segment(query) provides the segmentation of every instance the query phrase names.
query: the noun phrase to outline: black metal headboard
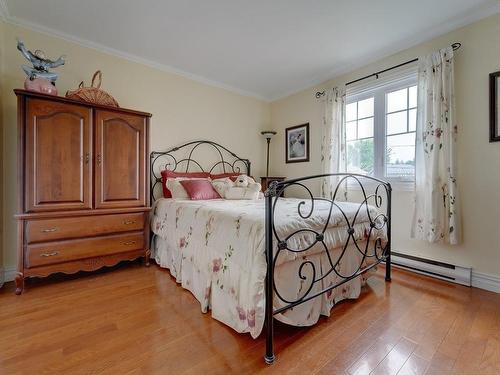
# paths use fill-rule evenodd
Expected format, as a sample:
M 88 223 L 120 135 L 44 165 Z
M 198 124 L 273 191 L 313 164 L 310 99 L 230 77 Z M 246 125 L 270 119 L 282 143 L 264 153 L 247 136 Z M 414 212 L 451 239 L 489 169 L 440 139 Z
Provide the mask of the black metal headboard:
M 155 188 L 161 187 L 161 171 L 167 169 L 178 172 L 198 172 L 221 173 L 228 173 L 232 172 L 250 175 L 250 170 L 251 164 L 249 159 L 240 157 L 225 147 L 212 141 L 204 140 L 198 140 L 183 144 L 165 151 L 152 151 L 150 155 L 150 161 L 151 185 L 150 189 L 151 199 L 152 203 L 159 195 L 155 196 Z M 215 159 L 206 160 L 193 158 L 196 150 L 199 154 L 204 147 L 206 152 L 212 150 Z

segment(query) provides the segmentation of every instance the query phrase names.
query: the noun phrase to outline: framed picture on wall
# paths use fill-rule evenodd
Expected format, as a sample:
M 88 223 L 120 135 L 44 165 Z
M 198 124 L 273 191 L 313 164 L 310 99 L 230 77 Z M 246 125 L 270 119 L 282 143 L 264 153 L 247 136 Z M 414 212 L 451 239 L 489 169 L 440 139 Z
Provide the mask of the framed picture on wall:
M 299 125 L 287 128 L 285 132 L 286 154 L 286 163 L 309 162 L 309 123 L 305 124 Z
M 490 74 L 490 142 L 500 141 L 500 71 Z

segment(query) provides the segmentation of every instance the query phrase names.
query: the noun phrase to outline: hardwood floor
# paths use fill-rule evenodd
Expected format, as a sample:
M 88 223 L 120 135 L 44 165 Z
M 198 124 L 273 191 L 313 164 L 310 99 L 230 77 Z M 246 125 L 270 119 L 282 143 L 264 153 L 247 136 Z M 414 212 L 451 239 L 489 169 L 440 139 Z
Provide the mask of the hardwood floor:
M 200 311 L 199 304 L 190 293 L 178 286 L 168 272 L 155 266 L 147 268 L 135 263 L 118 267 L 112 272 L 103 272 L 77 277 L 66 277 L 63 283 L 56 277 L 27 284 L 26 292 L 21 296 L 14 296 L 14 285 L 8 284 L 0 290 L 0 374 L 228 374 L 232 373 L 245 374 L 266 373 L 289 374 L 500 374 L 500 294 L 450 284 L 394 269 L 392 283 L 384 283 L 382 270 L 370 279 L 359 300 L 341 303 L 335 307 L 330 318 L 322 318 L 315 327 L 297 328 L 278 325 L 276 335 L 277 362 L 270 367 L 263 363 L 264 337 L 254 340 L 248 335 L 238 334 Z

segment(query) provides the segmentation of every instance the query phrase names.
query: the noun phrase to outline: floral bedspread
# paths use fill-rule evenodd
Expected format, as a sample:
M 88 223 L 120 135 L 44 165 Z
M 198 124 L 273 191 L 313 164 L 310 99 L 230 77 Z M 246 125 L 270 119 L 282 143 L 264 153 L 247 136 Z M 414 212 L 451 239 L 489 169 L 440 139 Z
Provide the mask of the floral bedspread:
M 248 332 L 255 338 L 260 334 L 264 321 L 265 304 L 264 285 L 266 270 L 264 239 L 264 200 L 251 201 L 247 200 L 218 200 L 196 201 L 169 199 L 161 199 L 156 202 L 151 223 L 155 238 L 153 254 L 158 264 L 169 269 L 171 273 L 182 286 L 191 291 L 200 303 L 203 312 L 211 311 L 213 317 L 240 332 Z M 303 280 L 298 277 L 299 267 L 306 260 L 314 264 L 317 274 L 329 270 L 328 258 L 322 245 L 317 244 L 302 254 L 283 250 L 276 262 L 275 275 L 276 285 L 282 295 L 288 300 L 293 300 L 303 295 L 309 286 L 308 281 L 312 275 L 312 266 L 305 266 L 303 272 L 310 277 Z M 280 321 L 299 326 L 307 326 L 316 323 L 320 315 L 329 315 L 331 307 L 344 298 L 358 298 L 363 279 L 357 278 L 321 296 L 276 316 Z M 298 206 L 300 199 L 279 199 L 275 214 L 275 225 L 278 237 L 283 238 L 301 228 L 309 227 L 319 231 L 323 228 L 330 212 L 330 203 L 316 201 L 312 215 L 306 220 L 299 215 Z M 339 257 L 347 235 L 344 215 L 334 207 L 324 237 L 334 261 Z M 366 210 L 360 210 L 356 215 L 355 237 L 359 239 L 358 246 L 369 244 L 373 250 L 373 241 L 378 237 L 386 239 L 385 230 L 374 230 L 368 239 L 369 225 Z M 351 244 L 337 270 L 341 275 L 348 275 L 356 270 L 362 259 L 360 252 Z M 287 242 L 289 247 L 296 249 L 304 248 L 314 239 L 310 233 L 302 232 L 291 237 Z M 311 293 L 338 282 L 338 276 L 333 272 L 312 288 Z M 359 204 L 338 203 L 351 223 Z M 299 208 L 305 216 L 311 208 L 309 202 Z M 275 296 L 274 305 L 276 309 L 284 303 Z M 370 207 L 372 218 L 376 216 L 376 211 Z

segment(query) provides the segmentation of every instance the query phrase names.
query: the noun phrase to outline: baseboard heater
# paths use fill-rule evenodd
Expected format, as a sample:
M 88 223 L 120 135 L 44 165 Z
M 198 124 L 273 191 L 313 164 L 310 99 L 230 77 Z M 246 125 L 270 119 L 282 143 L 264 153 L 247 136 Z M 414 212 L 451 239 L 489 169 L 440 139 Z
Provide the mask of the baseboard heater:
M 400 253 L 392 252 L 391 255 L 391 262 L 393 266 L 405 269 L 414 272 L 436 278 L 468 286 L 471 286 L 471 279 L 472 269 L 469 267 L 464 267 L 437 261 L 418 257 Z

